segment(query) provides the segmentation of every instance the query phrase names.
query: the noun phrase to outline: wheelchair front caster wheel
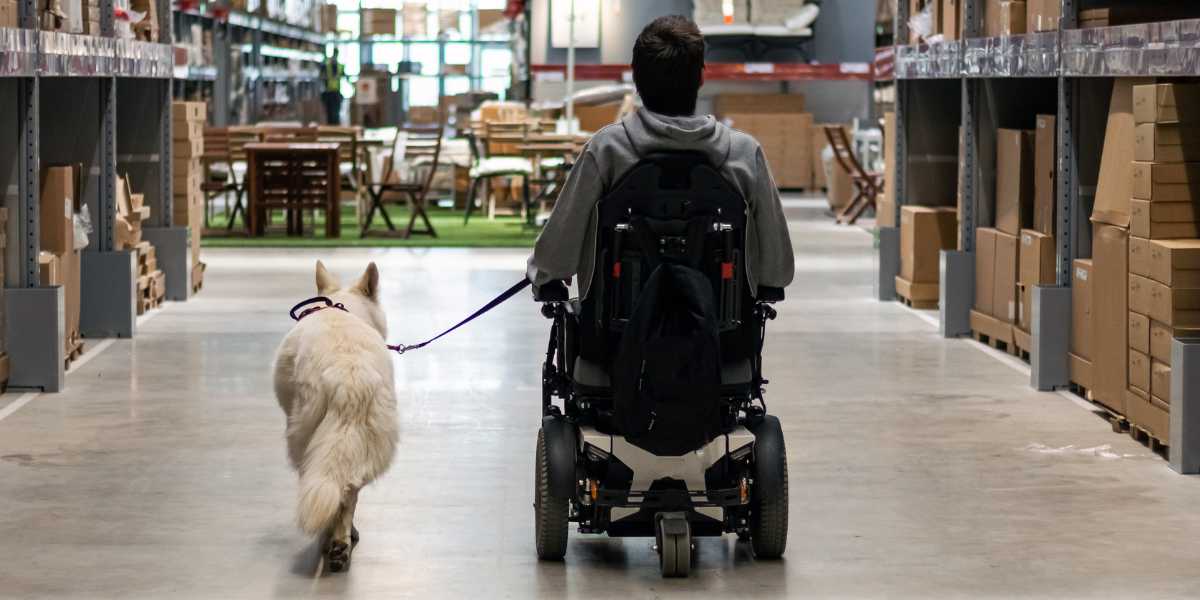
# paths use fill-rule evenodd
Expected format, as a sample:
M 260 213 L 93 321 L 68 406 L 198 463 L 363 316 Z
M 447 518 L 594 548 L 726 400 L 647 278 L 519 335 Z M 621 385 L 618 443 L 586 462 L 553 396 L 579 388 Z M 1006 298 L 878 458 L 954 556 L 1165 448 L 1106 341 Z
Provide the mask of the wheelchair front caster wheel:
M 657 538 L 661 572 L 663 577 L 687 577 L 690 572 L 692 553 L 692 543 L 690 525 L 683 513 L 665 513 L 658 515 L 657 523 Z

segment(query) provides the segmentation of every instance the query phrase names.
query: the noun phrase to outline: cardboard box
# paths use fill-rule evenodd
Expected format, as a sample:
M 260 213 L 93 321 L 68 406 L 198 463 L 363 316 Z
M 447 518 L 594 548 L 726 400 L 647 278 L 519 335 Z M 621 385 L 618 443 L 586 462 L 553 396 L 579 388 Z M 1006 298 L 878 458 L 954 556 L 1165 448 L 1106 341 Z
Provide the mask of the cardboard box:
M 812 115 L 804 112 L 759 114 L 725 112 L 722 119 L 733 127 L 751 135 L 758 141 L 768 162 L 777 186 L 781 188 L 800 188 L 807 189 L 812 187 L 811 149 Z M 616 121 L 618 105 L 612 105 L 601 120 L 606 124 Z
M 941 0 L 940 11 L 940 26 L 939 30 L 945 40 L 958 40 L 961 36 L 961 6 L 958 0 Z
M 1152 202 L 1200 202 L 1200 186 L 1194 186 L 1186 184 L 1159 184 L 1151 183 L 1142 187 L 1140 192 L 1144 197 L 1134 196 L 1134 198 Z
M 183 120 L 186 121 L 204 121 L 206 117 L 206 102 L 190 101 L 174 101 L 172 104 L 172 117 L 173 121 Z
M 939 280 L 940 250 L 954 249 L 957 239 L 957 213 L 955 209 L 938 207 L 903 206 L 901 210 L 901 277 L 913 283 L 930 283 L 937 284 Z
M 1021 231 L 1020 237 L 1021 245 L 1019 253 L 1019 269 L 1018 282 L 1024 285 L 1031 286 L 1052 284 L 1056 283 L 1056 241 L 1054 237 L 1034 230 L 1027 229 Z
M 1087 389 L 1092 389 L 1094 380 L 1093 373 L 1093 366 L 1091 362 L 1070 352 L 1068 355 L 1069 367 L 1069 381 Z
M 1189 187 L 1200 187 L 1200 163 L 1177 163 L 1131 162 L 1132 197 L 1145 200 L 1156 200 L 1154 196 L 1155 186 L 1161 184 L 1185 185 Z
M 975 255 L 976 259 L 975 278 L 975 307 L 984 314 L 991 315 L 995 313 L 995 266 L 997 230 L 990 228 L 977 228 L 976 233 L 976 242 Z
M 508 19 L 504 15 L 504 9 L 478 9 L 478 19 L 480 31 L 485 31 L 499 23 L 506 21 Z
M 1128 386 L 1128 328 L 1126 323 L 1129 310 L 1127 293 L 1128 279 L 1128 233 L 1120 227 L 1102 224 L 1094 226 L 1092 287 L 1093 299 L 1093 360 L 1095 379 L 1094 391 L 1097 401 L 1120 414 L 1125 414 L 1124 393 Z
M 1076 259 L 1073 263 L 1072 300 L 1072 320 L 1070 349 L 1071 353 L 1089 361 L 1093 355 L 1093 304 L 1092 283 L 1093 261 L 1089 259 Z
M 1167 286 L 1187 288 L 1200 288 L 1200 240 L 1194 239 L 1182 240 L 1147 240 L 1148 254 L 1146 262 L 1147 273 L 1139 273 Z
M 1129 385 L 1133 388 L 1140 390 L 1146 395 L 1150 395 L 1151 364 L 1149 356 L 1134 349 L 1130 349 L 1128 365 L 1129 371 Z
M 1013 0 L 989 0 L 986 10 L 986 32 L 988 37 L 995 37 L 1025 34 L 1027 7 L 1026 2 Z
M 76 172 L 73 166 L 53 166 L 42 169 L 40 187 L 40 249 L 59 255 L 73 251 L 74 237 L 73 217 L 75 210 Z
M 361 10 L 361 23 L 363 35 L 395 35 L 396 31 L 397 10 L 392 8 L 365 8 Z
M 1171 366 L 1158 361 L 1152 361 L 1151 372 L 1150 392 L 1152 397 L 1160 399 L 1169 404 L 1171 400 Z
M 1027 5 L 1026 32 L 1031 33 L 1058 30 L 1061 16 L 1061 0 L 1028 0 Z
M 1194 84 L 1163 83 L 1134 86 L 1133 99 L 1134 117 L 1137 123 L 1161 123 L 1200 122 L 1200 85 Z
M 971 310 L 969 317 L 969 323 L 973 331 L 986 335 L 996 341 L 1003 342 L 1008 345 L 1012 345 L 1014 340 L 1013 335 L 1013 324 L 982 313 L 976 310 Z
M 62 286 L 63 282 L 60 265 L 60 261 L 58 255 L 45 251 L 40 251 L 38 255 L 39 273 L 39 282 L 42 287 Z
M 1134 157 L 1136 161 L 1170 163 L 1179 163 L 1200 161 L 1200 126 L 1194 125 L 1189 126 L 1174 124 L 1142 123 L 1135 126 L 1135 148 Z
M 1148 356 L 1150 353 L 1150 320 L 1148 316 L 1131 311 L 1128 318 L 1129 342 L 1130 348 Z
M 1054 235 L 1057 218 L 1056 210 L 1056 117 L 1052 115 L 1037 115 L 1034 137 L 1034 194 L 1033 229 L 1049 235 Z
M 1141 80 L 1125 79 L 1114 79 L 1102 153 L 1096 197 L 1091 218 L 1092 222 L 1125 227 L 1130 226 L 1130 210 L 1129 201 L 1133 194 L 1133 160 L 1135 130 L 1133 114 L 1132 88 Z
M 805 111 L 805 97 L 801 94 L 717 94 L 714 99 L 714 115 L 719 119 L 723 119 L 732 114 L 758 114 L 801 113 Z
M 1151 311 L 1152 301 L 1151 291 L 1153 282 L 1149 279 L 1138 275 L 1130 274 L 1128 277 L 1128 290 L 1127 292 L 1130 311 L 1145 315 L 1149 315 Z
M 996 228 L 1011 235 L 1018 235 L 1021 229 L 1032 226 L 1033 197 L 1034 193 L 1033 160 L 1034 132 L 1025 130 L 998 129 L 997 134 L 997 159 L 995 202 L 996 200 Z
M 1129 265 L 1130 273 L 1145 277 L 1151 277 L 1151 265 L 1152 261 L 1151 256 L 1151 247 L 1152 241 L 1146 238 L 1131 236 L 1129 240 Z
M 1168 326 L 1182 328 L 1193 329 L 1200 328 L 1200 289 L 1188 289 L 1172 288 L 1145 278 L 1144 283 L 1149 287 L 1150 300 L 1150 309 L 1147 313 L 1151 318 Z
M 1019 244 L 1016 236 L 997 231 L 996 238 L 995 265 L 994 269 L 995 277 L 994 289 L 995 299 L 993 305 L 994 312 L 991 316 L 1009 323 L 1016 323 L 1018 315 L 1017 273 L 1019 262 Z
M 1126 391 L 1126 398 L 1129 410 L 1126 416 L 1129 421 L 1148 432 L 1153 437 L 1164 442 L 1169 440 L 1169 417 L 1168 406 L 1160 400 L 1142 398 L 1136 392 Z
M 1200 224 L 1194 216 L 1188 216 L 1193 209 L 1191 203 L 1164 203 L 1134 199 L 1129 202 L 1131 212 L 1129 230 L 1133 236 L 1156 240 L 1180 238 L 1200 238 Z
M 895 280 L 896 291 L 898 296 L 905 298 L 914 303 L 935 303 L 939 301 L 939 283 L 918 283 L 907 280 L 903 277 L 897 276 Z

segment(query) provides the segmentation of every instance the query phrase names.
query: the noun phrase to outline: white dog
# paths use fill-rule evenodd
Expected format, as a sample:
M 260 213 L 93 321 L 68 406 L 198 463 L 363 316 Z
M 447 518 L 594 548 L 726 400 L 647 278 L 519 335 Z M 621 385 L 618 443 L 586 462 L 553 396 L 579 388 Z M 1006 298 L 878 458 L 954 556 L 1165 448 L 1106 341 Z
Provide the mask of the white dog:
M 386 346 L 386 318 L 379 304 L 379 272 L 372 262 L 358 283 L 345 290 L 318 260 L 316 268 L 317 293 L 343 306 L 345 311 L 331 306 L 305 315 L 285 338 L 276 355 L 274 385 L 277 399 L 287 417 L 286 435 L 290 462 L 299 472 L 298 524 L 305 533 L 322 536 L 327 564 L 335 572 L 347 568 L 357 533 L 352 522 L 360 489 L 387 471 L 394 455 L 398 432 L 392 358 Z

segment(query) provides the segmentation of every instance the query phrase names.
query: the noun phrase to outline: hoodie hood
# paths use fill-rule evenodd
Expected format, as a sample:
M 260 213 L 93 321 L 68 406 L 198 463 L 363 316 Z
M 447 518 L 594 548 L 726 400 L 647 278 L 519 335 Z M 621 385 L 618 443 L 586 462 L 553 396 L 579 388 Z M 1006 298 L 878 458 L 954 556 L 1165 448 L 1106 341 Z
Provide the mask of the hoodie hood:
M 711 164 L 720 170 L 729 157 L 731 142 L 728 128 L 718 123 L 712 115 L 694 116 L 667 116 L 653 112 L 643 107 L 625 117 L 622 122 L 625 130 L 638 155 L 644 155 L 661 151 L 700 151 L 706 154 Z

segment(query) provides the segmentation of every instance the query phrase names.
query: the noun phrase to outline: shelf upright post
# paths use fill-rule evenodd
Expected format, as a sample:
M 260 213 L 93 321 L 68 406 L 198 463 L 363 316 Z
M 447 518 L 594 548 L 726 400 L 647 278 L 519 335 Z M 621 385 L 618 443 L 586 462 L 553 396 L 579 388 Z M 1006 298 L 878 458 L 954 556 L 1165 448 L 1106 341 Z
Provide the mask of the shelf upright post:
M 905 176 L 907 168 L 907 156 L 906 147 L 908 94 L 910 90 L 909 82 L 900 77 L 900 69 L 896 69 L 895 86 L 894 120 L 896 125 L 894 139 L 885 141 L 893 146 L 895 171 L 894 175 L 895 195 L 895 223 L 900 223 L 900 213 L 905 197 Z M 900 236 L 898 227 L 879 227 L 877 240 L 876 277 L 874 284 L 877 299 L 881 301 L 892 301 L 896 300 L 895 277 L 900 274 Z M 894 24 L 894 49 L 898 61 L 900 47 L 907 44 L 909 7 L 906 1 L 897 2 Z
M 975 166 L 977 161 L 976 144 L 980 88 L 978 82 L 964 76 L 963 53 L 959 53 L 958 74 L 960 78 L 960 94 L 961 134 L 958 151 L 959 173 L 959 232 L 962 245 L 956 250 L 945 250 L 940 253 L 939 330 L 944 337 L 951 338 L 971 334 L 970 311 L 974 305 L 975 264 L 974 247 L 977 196 L 976 190 Z M 978 17 L 981 12 L 980 0 L 966 0 L 962 5 L 962 16 L 964 27 L 964 37 L 973 36 L 978 30 Z
M 216 70 L 216 75 L 213 87 L 213 125 L 217 127 L 225 127 L 229 124 L 231 113 L 230 100 L 232 89 L 231 84 L 232 68 L 231 47 L 230 40 L 231 34 L 230 25 L 226 22 L 213 21 L 213 59 Z
M 20 147 L 18 189 L 21 200 L 18 229 L 21 233 L 21 256 L 23 260 L 19 280 L 20 287 L 38 287 L 40 278 L 38 260 L 40 245 L 39 205 L 40 191 L 40 150 L 39 146 L 40 128 L 40 82 L 37 76 L 20 79 L 18 84 L 19 104 L 19 122 L 18 139 Z
M 262 77 L 264 66 L 261 51 L 263 39 L 262 24 L 261 18 L 255 17 L 252 22 L 255 25 L 251 31 L 251 48 L 250 63 L 256 71 L 257 76 L 249 80 L 248 101 L 247 114 L 249 123 L 255 123 L 261 119 L 260 109 L 262 101 L 263 83 Z
M 1032 387 L 1039 390 L 1047 391 L 1067 386 L 1070 381 L 1068 353 L 1071 334 L 1071 269 L 1076 252 L 1073 231 L 1075 214 L 1079 214 L 1078 204 L 1079 200 L 1078 180 L 1075 171 L 1078 137 L 1074 124 L 1076 118 L 1077 82 L 1062 75 L 1062 31 L 1073 26 L 1075 19 L 1074 0 L 1062 0 L 1062 18 L 1059 24 L 1059 72 L 1057 78 L 1056 153 L 1056 193 L 1057 215 L 1056 246 L 1056 286 L 1034 286 L 1033 295 L 1032 347 L 1030 354 Z

